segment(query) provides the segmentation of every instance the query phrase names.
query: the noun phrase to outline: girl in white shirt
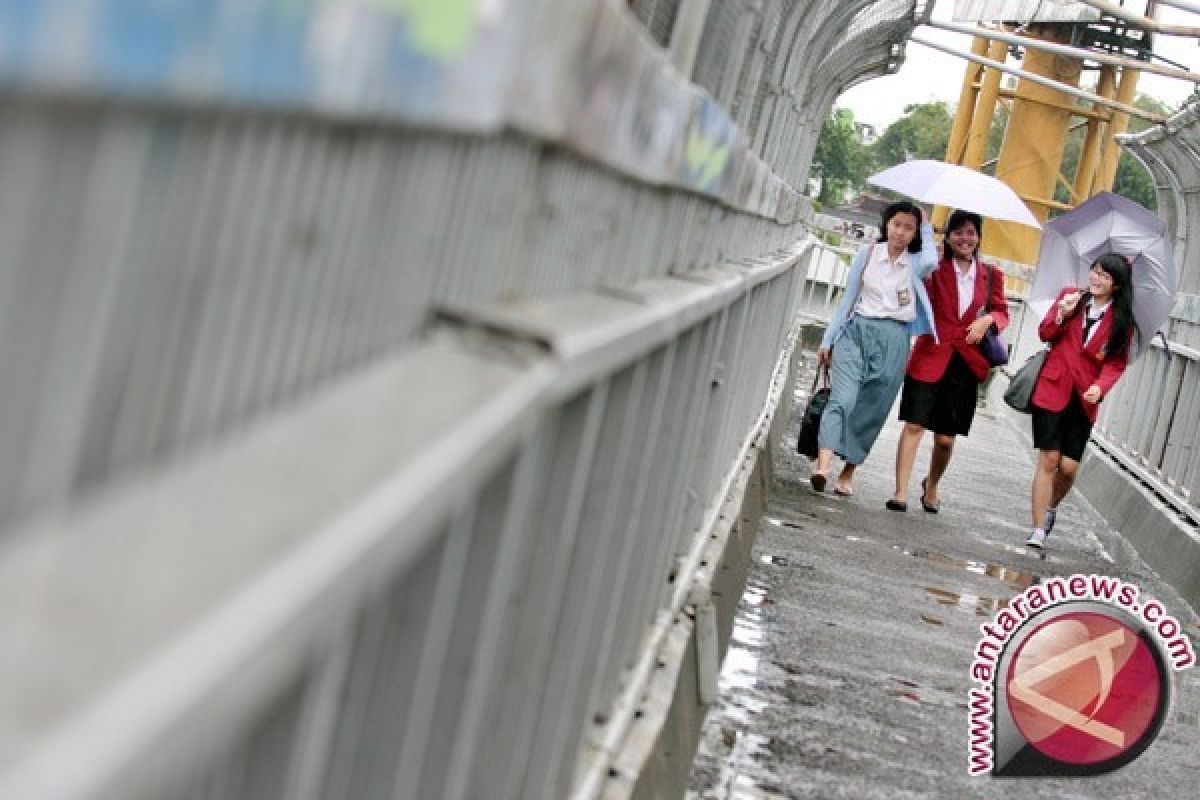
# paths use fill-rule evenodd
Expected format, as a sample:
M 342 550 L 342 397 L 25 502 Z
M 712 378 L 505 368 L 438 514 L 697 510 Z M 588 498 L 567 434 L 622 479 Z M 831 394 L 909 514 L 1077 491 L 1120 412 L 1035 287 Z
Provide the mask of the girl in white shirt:
M 933 332 L 933 316 L 923 280 L 938 262 L 933 230 L 919 207 L 904 200 L 889 206 L 883 211 L 880 242 L 862 247 L 852 263 L 845 294 L 827 329 L 818 352 L 820 367 L 830 367 L 831 392 L 820 422 L 817 465 L 809 480 L 814 490 L 824 491 L 834 453 L 845 461 L 834 488 L 838 494 L 851 495 L 853 474 L 869 453 L 900 388 L 912 336 Z

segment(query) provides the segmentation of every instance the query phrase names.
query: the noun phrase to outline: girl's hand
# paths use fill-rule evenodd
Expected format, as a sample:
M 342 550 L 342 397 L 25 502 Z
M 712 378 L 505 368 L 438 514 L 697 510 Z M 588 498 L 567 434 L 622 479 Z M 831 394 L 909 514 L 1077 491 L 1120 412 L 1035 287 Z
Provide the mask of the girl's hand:
M 1101 400 L 1102 394 L 1100 387 L 1094 383 L 1083 393 L 1082 398 L 1084 401 L 1090 404 L 1096 404 Z
M 974 345 L 981 341 L 983 337 L 991 327 L 993 323 L 992 317 L 988 314 L 976 319 L 968 326 L 965 338 L 967 344 Z
M 1072 313 L 1077 306 L 1082 295 L 1082 291 L 1073 291 L 1063 296 L 1058 303 L 1058 308 L 1060 317 L 1064 318 Z

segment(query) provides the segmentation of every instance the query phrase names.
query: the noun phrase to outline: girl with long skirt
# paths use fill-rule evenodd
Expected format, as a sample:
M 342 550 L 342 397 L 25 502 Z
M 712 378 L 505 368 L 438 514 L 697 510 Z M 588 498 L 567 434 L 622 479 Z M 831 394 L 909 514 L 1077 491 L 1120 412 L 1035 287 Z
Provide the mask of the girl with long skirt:
M 831 392 L 819 427 L 817 464 L 810 478 L 813 490 L 824 491 L 835 452 L 845 462 L 834 487 L 836 494 L 851 495 L 854 472 L 868 455 L 899 390 L 912 336 L 933 332 L 932 313 L 923 280 L 938 263 L 932 228 L 925 220 L 923 210 L 909 202 L 896 202 L 883 210 L 880 241 L 863 247 L 852 261 L 845 292 L 818 349 L 819 365 L 831 367 Z

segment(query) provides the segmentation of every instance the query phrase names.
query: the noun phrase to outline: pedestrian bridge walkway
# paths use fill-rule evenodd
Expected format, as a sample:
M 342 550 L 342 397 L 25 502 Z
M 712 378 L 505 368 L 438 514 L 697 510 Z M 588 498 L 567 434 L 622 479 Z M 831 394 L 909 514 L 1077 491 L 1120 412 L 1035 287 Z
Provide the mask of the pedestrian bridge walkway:
M 900 423 L 889 421 L 867 463 L 857 472 L 855 496 L 817 495 L 808 487 L 809 462 L 783 446 L 776 459 L 777 471 L 760 529 L 720 680 L 721 696 L 706 720 L 688 796 L 697 799 L 773 800 L 780 798 L 1012 797 L 1014 783 L 967 776 L 969 667 L 984 623 L 989 623 L 1015 593 L 1058 576 L 1098 574 L 1119 577 L 1161 600 L 1195 638 L 1200 632 L 1196 614 L 1179 594 L 1131 551 L 1127 543 L 1077 491 L 1062 506 L 1045 560 L 1022 546 L 1028 531 L 1028 494 L 1033 465 L 1027 418 L 993 402 L 991 411 L 978 414 L 970 438 L 960 439 L 944 482 L 942 509 L 936 516 L 922 512 L 914 493 L 908 514 L 883 509 L 893 487 L 893 462 Z M 1140 758 L 1117 772 L 1099 778 L 1022 781 L 1021 797 L 1128 797 L 1192 793 L 1200 763 L 1200 671 L 1178 672 L 1174 707 L 1158 739 Z M 1092 449 L 1082 469 L 1095 469 L 1105 456 Z M 928 462 L 928 435 L 917 463 L 917 479 Z

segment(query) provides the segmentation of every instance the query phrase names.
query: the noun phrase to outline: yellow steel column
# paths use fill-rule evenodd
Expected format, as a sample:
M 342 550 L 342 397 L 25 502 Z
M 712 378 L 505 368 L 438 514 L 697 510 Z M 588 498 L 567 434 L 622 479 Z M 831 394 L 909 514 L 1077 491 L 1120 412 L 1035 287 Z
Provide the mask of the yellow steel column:
M 1094 193 L 1112 189 L 1118 164 L 1120 149 L 1114 137 L 1125 132 L 1129 121 L 1129 114 L 1114 111 L 1104 138 L 1103 155 L 1093 188 Z M 1130 104 L 1134 97 L 1140 71 L 1135 69 L 1122 68 L 1116 98 L 1119 102 Z
M 967 137 L 965 151 L 961 162 L 963 166 L 976 170 L 982 165 L 997 103 L 1002 73 L 998 70 L 992 69 L 985 72 L 984 77 Z M 989 46 L 988 58 L 1001 62 L 1005 62 L 1007 45 L 999 41 L 992 41 Z
M 968 60 L 965 71 L 944 161 L 953 164 L 961 164 L 965 149 L 968 131 L 972 122 L 979 90 L 975 85 L 984 69 L 982 65 Z M 944 226 L 949 210 L 941 205 L 933 209 L 932 220 L 935 227 L 939 229 Z M 972 53 L 982 56 L 988 51 L 989 40 L 981 37 L 974 37 L 971 48 Z
M 962 164 L 968 130 L 971 124 L 979 90 L 975 84 L 979 80 L 984 69 L 983 65 L 968 60 L 965 71 L 955 116 L 948 143 L 945 162 L 955 164 Z M 971 49 L 972 54 L 983 56 L 988 50 L 989 40 L 981 37 L 974 37 Z
M 1063 92 L 1022 79 L 1019 83 L 995 174 L 1021 196 L 1040 221 L 1046 221 L 1060 171 L 1067 130 L 1071 116 L 1071 99 Z M 993 223 L 985 231 L 983 249 L 991 255 L 1027 264 L 1035 264 L 1041 234 L 1035 229 L 1014 223 Z M 1082 63 L 1077 59 L 1027 47 L 1023 61 L 1023 70 L 1051 78 L 1066 85 L 1078 86 Z M 1064 44 L 1069 41 L 1070 27 L 1065 25 L 1040 25 L 1025 34 Z
M 1094 117 L 1088 119 L 1086 134 L 1073 184 L 1071 204 L 1081 203 L 1090 196 L 1100 158 L 1103 134 L 1106 124 L 1101 120 Z M 1106 98 L 1113 98 L 1116 87 L 1116 67 L 1109 65 L 1103 65 L 1095 93 Z

